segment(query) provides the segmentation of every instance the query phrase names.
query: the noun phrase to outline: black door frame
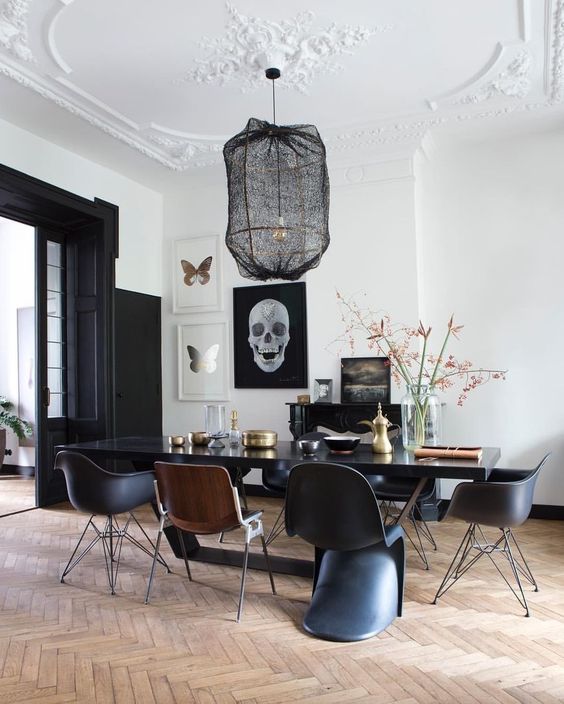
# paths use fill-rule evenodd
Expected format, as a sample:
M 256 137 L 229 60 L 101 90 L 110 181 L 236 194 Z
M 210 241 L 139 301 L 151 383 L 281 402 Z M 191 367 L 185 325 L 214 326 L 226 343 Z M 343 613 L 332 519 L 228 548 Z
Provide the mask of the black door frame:
M 104 391 L 97 402 L 103 425 L 101 436 L 110 437 L 113 433 L 115 421 L 114 326 L 115 261 L 119 252 L 118 206 L 96 198 L 92 201 L 13 169 L 0 164 L 0 215 L 35 227 L 43 227 L 59 231 L 76 238 L 92 224 L 97 224 L 99 232 L 96 245 L 98 252 L 97 263 L 104 270 L 97 272 L 99 286 L 97 294 L 102 310 L 100 335 L 103 341 L 96 351 L 101 378 L 97 388 Z M 61 485 L 56 489 L 49 490 L 46 469 L 39 466 L 36 472 L 36 506 L 48 505 L 66 497 L 60 493 Z M 41 431 L 38 427 L 38 445 L 36 449 L 36 466 L 41 450 L 40 442 Z M 41 390 L 38 384 L 37 417 L 41 398 Z M 44 478 L 45 490 L 39 491 Z M 38 333 L 36 324 L 36 338 Z M 45 476 L 38 476 L 42 472 Z

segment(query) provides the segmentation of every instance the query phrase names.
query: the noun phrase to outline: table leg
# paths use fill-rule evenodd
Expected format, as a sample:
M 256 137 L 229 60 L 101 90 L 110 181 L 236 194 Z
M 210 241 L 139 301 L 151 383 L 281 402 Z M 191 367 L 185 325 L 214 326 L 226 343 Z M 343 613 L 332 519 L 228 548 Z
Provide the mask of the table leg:
M 396 523 L 402 525 L 409 516 L 413 507 L 419 496 L 423 488 L 428 480 L 426 477 L 422 477 L 418 482 L 414 490 L 409 499 L 404 506 L 397 519 Z

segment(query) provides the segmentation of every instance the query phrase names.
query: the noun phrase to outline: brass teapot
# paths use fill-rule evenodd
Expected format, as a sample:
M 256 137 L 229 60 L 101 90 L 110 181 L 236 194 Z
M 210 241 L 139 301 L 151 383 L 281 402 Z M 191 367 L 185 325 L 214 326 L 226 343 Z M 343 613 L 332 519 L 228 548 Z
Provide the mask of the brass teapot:
M 381 403 L 378 403 L 378 409 L 377 414 L 373 421 L 365 420 L 360 421 L 360 424 L 368 425 L 373 433 L 372 452 L 376 454 L 390 454 L 394 451 L 388 437 L 387 428 L 392 423 L 382 414 Z

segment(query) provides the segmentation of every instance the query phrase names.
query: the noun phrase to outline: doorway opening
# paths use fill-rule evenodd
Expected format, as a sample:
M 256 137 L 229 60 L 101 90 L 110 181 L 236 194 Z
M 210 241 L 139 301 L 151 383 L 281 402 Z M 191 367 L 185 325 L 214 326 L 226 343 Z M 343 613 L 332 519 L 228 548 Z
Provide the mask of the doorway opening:
M 35 288 L 34 304 L 35 362 L 35 506 L 40 507 L 67 500 L 66 485 L 62 473 L 53 470 L 56 445 L 112 436 L 115 412 L 114 328 L 115 262 L 118 251 L 118 207 L 99 199 L 89 200 L 0 164 L 0 216 L 19 225 L 29 225 L 34 234 L 34 249 L 23 264 L 19 262 L 15 267 L 34 266 Z
M 0 317 L 4 342 L 0 348 L 0 395 L 15 405 L 13 411 L 21 418 L 31 423 L 34 431 L 32 437 L 21 440 L 8 428 L 5 434 L 5 451 L 0 458 L 0 516 L 35 508 L 35 444 L 36 440 L 35 375 L 35 228 L 13 220 L 0 217 Z

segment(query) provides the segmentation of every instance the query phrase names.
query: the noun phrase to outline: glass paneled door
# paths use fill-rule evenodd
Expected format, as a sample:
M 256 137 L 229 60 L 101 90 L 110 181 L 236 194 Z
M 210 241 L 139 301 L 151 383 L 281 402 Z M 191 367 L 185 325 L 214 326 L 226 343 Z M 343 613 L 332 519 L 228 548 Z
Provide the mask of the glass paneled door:
M 64 248 L 61 243 L 47 240 L 47 285 L 46 289 L 47 305 L 47 395 L 47 414 L 49 418 L 67 418 L 66 364 L 65 281 L 65 255 Z
M 66 289 L 66 248 L 64 235 L 37 228 L 36 233 L 36 260 L 37 282 L 36 293 L 37 329 L 37 381 L 38 437 L 36 463 L 40 469 L 36 474 L 36 494 L 38 505 L 44 505 L 58 499 L 65 499 L 64 477 L 53 470 L 54 446 L 67 441 L 67 410 L 68 406 L 67 387 L 67 363 L 66 316 L 67 312 Z

